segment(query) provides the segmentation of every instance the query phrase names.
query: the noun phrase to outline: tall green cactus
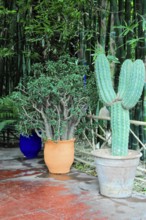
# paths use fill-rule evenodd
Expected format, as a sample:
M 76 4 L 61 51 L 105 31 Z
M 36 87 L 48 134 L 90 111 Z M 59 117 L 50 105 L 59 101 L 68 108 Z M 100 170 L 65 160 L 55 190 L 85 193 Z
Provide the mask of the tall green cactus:
M 133 63 L 132 61 L 128 59 L 124 61 L 121 68 L 119 82 L 118 93 L 116 94 L 113 88 L 112 83 L 109 63 L 105 55 L 101 54 L 96 58 L 95 65 L 96 80 L 99 89 L 99 93 L 102 101 L 105 105 L 111 106 L 111 118 L 112 140 L 112 156 L 127 156 L 128 152 L 129 129 L 130 129 L 129 109 L 135 106 L 139 99 L 143 90 L 145 73 L 145 68 L 144 64 L 142 60 L 137 60 Z

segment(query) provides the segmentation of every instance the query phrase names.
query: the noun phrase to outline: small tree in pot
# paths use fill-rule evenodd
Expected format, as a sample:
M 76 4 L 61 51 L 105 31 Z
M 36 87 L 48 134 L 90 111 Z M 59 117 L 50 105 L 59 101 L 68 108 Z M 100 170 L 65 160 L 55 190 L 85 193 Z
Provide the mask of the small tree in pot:
M 45 146 L 44 153 L 46 153 L 44 159 L 47 165 L 52 160 L 53 160 L 55 168 L 49 168 L 50 172 L 55 173 L 64 173 L 68 172 L 70 168 L 66 168 L 63 172 L 61 169 L 62 164 L 69 156 L 68 152 L 64 155 L 63 147 L 65 144 L 69 145 L 70 140 L 72 145 L 70 150 L 74 155 L 74 147 L 73 149 L 75 130 L 80 121 L 82 117 L 86 112 L 87 105 L 88 101 L 87 92 L 84 86 L 83 82 L 83 78 L 84 74 L 87 74 L 88 69 L 84 66 L 78 65 L 77 60 L 67 55 L 59 58 L 56 62 L 52 61 L 48 61 L 45 65 L 39 64 L 35 64 L 33 67 L 33 76 L 30 77 L 26 84 L 21 84 L 17 87 L 18 91 L 13 93 L 13 99 L 18 102 L 19 108 L 19 112 L 20 118 L 19 129 L 25 134 L 29 134 L 32 129 L 45 141 Z M 59 152 L 58 156 L 61 160 L 58 166 L 54 158 L 55 156 L 58 143 L 61 143 L 62 146 L 59 148 Z M 74 157 L 72 154 L 71 158 L 70 167 L 73 162 Z M 56 150 L 51 155 L 51 149 Z
M 134 63 L 130 60 L 125 60 L 121 68 L 120 76 L 119 81 L 118 93 L 116 94 L 113 88 L 110 73 L 110 69 L 108 60 L 104 54 L 100 54 L 96 60 L 95 67 L 97 83 L 99 90 L 100 97 L 104 104 L 111 107 L 111 118 L 112 140 L 112 151 L 100 149 L 93 152 L 94 156 L 98 158 L 96 160 L 98 176 L 99 174 L 100 190 L 101 194 L 111 197 L 119 197 L 117 198 L 127 197 L 131 195 L 132 189 L 136 168 L 138 164 L 141 153 L 134 151 L 128 151 L 128 145 L 130 125 L 129 113 L 129 109 L 135 106 L 139 99 L 141 95 L 143 88 L 144 84 L 145 70 L 144 64 L 142 60 L 136 60 Z M 102 165 L 104 165 L 105 169 L 105 174 L 103 171 L 104 169 Z

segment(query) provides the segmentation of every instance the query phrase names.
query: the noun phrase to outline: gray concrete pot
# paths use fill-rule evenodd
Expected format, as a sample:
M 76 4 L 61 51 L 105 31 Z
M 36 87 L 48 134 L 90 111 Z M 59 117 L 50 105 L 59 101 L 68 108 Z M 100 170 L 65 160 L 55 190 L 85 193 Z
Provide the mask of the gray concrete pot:
M 95 157 L 96 170 L 97 172 L 99 182 L 100 194 L 101 194 L 108 197 L 119 198 L 123 198 L 130 197 L 132 193 L 132 190 L 137 167 L 139 163 L 139 159 L 141 155 L 141 153 L 137 151 L 131 150 L 129 150 L 128 154 L 129 155 L 125 157 L 113 156 L 111 154 L 110 149 L 99 149 L 92 152 L 92 153 Z

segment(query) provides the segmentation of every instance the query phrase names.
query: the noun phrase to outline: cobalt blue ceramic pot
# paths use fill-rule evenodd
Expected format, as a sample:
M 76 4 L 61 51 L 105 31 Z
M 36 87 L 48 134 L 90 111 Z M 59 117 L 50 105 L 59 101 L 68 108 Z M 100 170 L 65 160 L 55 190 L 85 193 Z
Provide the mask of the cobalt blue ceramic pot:
M 21 152 L 23 153 L 25 157 L 29 159 L 36 158 L 41 149 L 42 145 L 42 142 L 40 137 L 37 137 L 39 136 L 35 133 L 31 134 L 33 135 L 27 137 L 27 136 L 20 135 L 20 141 L 19 143 Z

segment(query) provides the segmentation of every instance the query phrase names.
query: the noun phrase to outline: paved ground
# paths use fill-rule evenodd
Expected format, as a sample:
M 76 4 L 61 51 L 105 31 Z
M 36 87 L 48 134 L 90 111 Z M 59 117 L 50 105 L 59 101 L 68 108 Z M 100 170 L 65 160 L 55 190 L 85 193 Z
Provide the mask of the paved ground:
M 85 174 L 72 169 L 70 173 L 66 175 L 52 175 L 48 173 L 41 155 L 36 159 L 30 160 L 26 160 L 20 152 L 18 148 L 0 148 L 0 220 L 146 220 L 146 196 L 134 193 L 131 198 L 125 199 L 111 199 L 103 197 L 99 194 L 98 183 L 97 178 Z

